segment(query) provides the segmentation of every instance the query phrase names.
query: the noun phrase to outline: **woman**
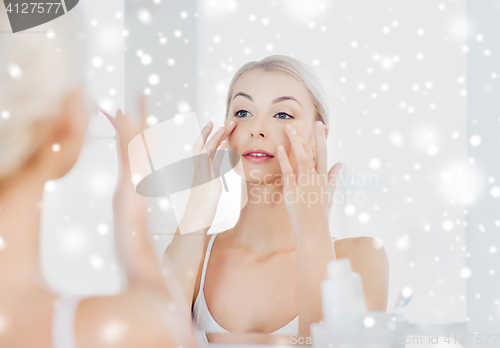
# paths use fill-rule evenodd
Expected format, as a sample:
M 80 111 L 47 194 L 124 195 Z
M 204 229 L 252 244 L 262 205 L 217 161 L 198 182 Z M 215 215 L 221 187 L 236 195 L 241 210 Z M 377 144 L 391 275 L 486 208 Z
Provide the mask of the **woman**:
M 291 57 L 276 55 L 267 57 L 258 62 L 250 62 L 239 69 L 233 78 L 228 91 L 225 125 L 206 142 L 212 129 L 211 122 L 202 130 L 203 144 L 194 145 L 195 152 L 200 152 L 205 142 L 207 151 L 226 148 L 240 155 L 245 174 L 248 202 L 242 210 L 238 222 L 231 230 L 207 236 L 208 227 L 192 234 L 182 234 L 177 231 L 165 254 L 174 264 L 186 297 L 191 302 L 194 318 L 199 329 L 208 332 L 253 332 L 308 336 L 310 324 L 322 320 L 320 283 L 326 278 L 326 264 L 331 260 L 344 257 L 350 259 L 354 271 L 362 276 L 368 311 L 386 311 L 388 290 L 388 263 L 383 246 L 371 237 L 348 238 L 337 240 L 329 234 L 329 220 L 336 180 L 341 164 L 337 163 L 327 173 L 326 138 L 328 134 L 328 107 L 327 96 L 318 77 L 309 66 Z M 221 190 L 219 180 L 213 180 L 208 193 L 190 199 L 180 225 L 187 229 L 213 219 Z
M 38 32 L 7 34 L 10 28 L 5 10 L 0 12 L 0 157 L 0 347 L 94 348 L 102 347 L 198 347 L 189 317 L 181 312 L 174 293 L 166 284 L 147 235 L 143 202 L 135 192 L 132 183 L 125 150 L 129 140 L 139 132 L 142 126 L 131 123 L 119 111 L 116 118 L 110 119 L 117 129 L 123 170 L 115 193 L 115 234 L 119 253 L 123 260 L 129 283 L 128 289 L 116 296 L 96 296 L 83 299 L 55 294 L 44 281 L 40 266 L 39 249 L 41 206 L 45 182 L 65 175 L 75 164 L 85 139 L 89 113 L 96 109 L 89 102 L 85 79 L 85 63 L 88 59 L 81 33 L 84 28 L 80 6 L 63 16 L 37 28 Z M 47 36 L 46 30 L 50 29 L 55 33 Z M 169 282 L 176 280 L 169 275 Z M 137 232 L 133 237 L 132 230 Z

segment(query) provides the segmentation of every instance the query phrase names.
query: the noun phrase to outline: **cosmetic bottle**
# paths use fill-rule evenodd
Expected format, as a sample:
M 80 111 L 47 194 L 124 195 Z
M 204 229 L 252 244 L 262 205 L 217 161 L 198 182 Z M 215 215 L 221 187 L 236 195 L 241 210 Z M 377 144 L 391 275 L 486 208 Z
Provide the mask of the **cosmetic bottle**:
M 328 278 L 323 281 L 322 286 L 322 296 L 323 318 L 324 323 L 327 330 L 341 331 L 354 330 L 358 327 L 367 310 L 363 287 L 361 278 L 359 274 L 352 271 L 352 266 L 350 260 L 346 258 L 339 259 L 330 261 L 327 265 Z

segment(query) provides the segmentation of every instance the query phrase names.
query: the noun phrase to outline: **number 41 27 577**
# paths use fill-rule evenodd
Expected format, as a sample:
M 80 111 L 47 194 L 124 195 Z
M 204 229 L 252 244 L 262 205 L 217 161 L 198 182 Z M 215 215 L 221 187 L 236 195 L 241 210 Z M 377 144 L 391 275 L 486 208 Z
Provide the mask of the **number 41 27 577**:
M 51 9 L 54 13 L 58 13 L 62 3 L 52 3 L 46 2 L 48 3 L 20 3 L 22 4 L 16 3 L 13 7 L 11 2 L 7 7 L 6 10 L 9 13 L 15 12 L 16 13 L 26 13 L 24 14 L 33 13 L 46 13 L 50 13 Z

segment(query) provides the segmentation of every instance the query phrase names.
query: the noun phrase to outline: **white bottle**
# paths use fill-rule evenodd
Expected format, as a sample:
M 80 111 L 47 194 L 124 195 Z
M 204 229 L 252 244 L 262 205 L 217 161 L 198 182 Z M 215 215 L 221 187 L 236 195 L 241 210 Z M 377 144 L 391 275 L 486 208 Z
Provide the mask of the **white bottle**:
M 328 262 L 327 267 L 328 278 L 323 281 L 322 286 L 322 297 L 323 319 L 326 329 L 338 331 L 356 329 L 362 318 L 366 313 L 367 309 L 361 277 L 358 273 L 353 272 L 350 260 L 346 258 L 342 258 Z

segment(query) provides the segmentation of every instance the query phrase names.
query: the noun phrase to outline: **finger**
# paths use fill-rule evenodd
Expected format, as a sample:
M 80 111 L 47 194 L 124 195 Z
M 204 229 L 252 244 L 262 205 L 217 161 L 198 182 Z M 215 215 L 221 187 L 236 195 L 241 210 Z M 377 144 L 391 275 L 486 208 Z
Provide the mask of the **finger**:
M 121 174 L 122 182 L 128 185 L 131 181 L 131 174 L 128 153 L 128 146 L 130 141 L 135 134 L 133 129 L 131 129 L 131 125 L 129 121 L 124 114 L 121 109 L 117 109 L 116 114 L 114 118 L 114 125 L 117 135 L 117 145 L 119 150 L 119 154 L 121 165 Z
M 225 135 L 229 134 L 226 127 L 225 126 L 221 126 L 213 135 L 206 145 L 206 149 L 210 155 L 213 151 L 214 150 L 220 146 L 221 142 L 225 139 Z
M 212 165 L 214 173 L 214 178 L 216 178 L 220 176 L 220 168 L 222 161 L 223 158 L 225 154 L 226 144 L 225 140 L 221 145 L 218 150 L 214 150 L 215 154 L 215 157 L 213 153 L 210 155 L 215 158 L 214 159 L 212 163 Z
M 229 123 L 222 126 L 217 131 L 208 142 L 206 146 L 206 149 L 209 155 L 209 162 L 211 166 L 213 173 L 213 177 L 215 178 L 219 176 L 219 172 L 220 166 L 222 159 L 225 152 L 224 151 L 220 152 L 222 156 L 220 156 L 219 163 L 215 164 L 213 161 L 217 151 L 214 150 L 220 146 L 220 145 L 234 129 L 236 125 L 234 121 L 230 121 Z
M 306 154 L 308 158 L 309 163 L 313 164 L 314 162 L 313 158 L 314 158 L 311 146 L 301 137 L 300 138 L 302 143 L 305 150 Z
M 146 129 L 147 127 L 147 119 L 149 111 L 148 109 L 147 100 L 147 96 L 143 94 L 141 94 L 140 99 L 140 119 L 141 129 Z
M 195 142 L 193 146 L 193 155 L 197 155 L 202 153 L 205 147 L 206 142 L 211 131 L 213 127 L 213 122 L 209 121 L 201 131 L 200 134 Z
M 209 148 L 209 146 L 207 143 L 207 139 L 213 128 L 213 122 L 209 121 L 206 126 L 202 130 L 200 135 L 197 139 L 193 147 L 193 154 L 196 155 L 202 153 L 204 148 L 213 150 L 215 147 L 212 147 L 212 143 Z M 233 120 L 224 125 L 225 130 L 224 135 L 220 138 L 216 144 L 217 148 L 235 128 L 236 124 Z
M 278 152 L 278 158 L 282 173 L 284 178 L 285 186 L 287 185 L 294 186 L 295 182 L 295 178 L 294 174 L 293 169 L 289 161 L 289 159 L 282 145 L 280 145 L 279 144 L 277 154 Z
M 307 170 L 310 164 L 310 163 L 299 136 L 295 129 L 292 126 L 288 125 L 284 128 L 287 128 L 286 134 L 288 135 L 296 159 L 297 165 L 297 172 L 300 176 L 300 174 L 307 174 Z
M 222 139 L 221 139 L 226 129 L 222 126 L 218 128 L 218 129 L 212 136 L 210 140 L 207 142 L 205 147 L 207 151 L 209 154 L 209 158 L 212 158 L 213 152 L 218 145 Z
M 130 124 L 130 122 L 125 116 L 121 109 L 117 109 L 115 118 L 116 130 L 120 137 L 121 136 L 125 136 L 124 132 L 125 132 L 127 128 L 127 124 Z
M 336 188 L 339 176 L 340 169 L 341 169 L 343 164 L 341 162 L 337 162 L 330 170 L 328 173 L 328 181 L 332 195 L 334 193 Z
M 224 125 L 227 131 L 226 133 L 226 137 L 230 135 L 234 130 L 236 127 L 236 122 L 233 120 L 226 119 L 225 125 Z
M 226 140 L 229 135 L 233 132 L 236 127 L 236 122 L 231 120 L 227 123 L 224 124 L 224 131 L 223 135 L 220 140 L 220 143 L 218 144 L 222 144 L 222 142 Z M 226 145 L 227 147 L 227 144 Z
M 308 169 L 310 171 L 315 171 L 314 161 L 314 157 L 311 146 L 304 140 L 302 140 L 304 144 L 305 151 L 307 155 L 309 164 Z
M 125 119 L 125 116 L 121 109 L 119 109 L 121 108 L 117 109 L 116 113 L 116 117 L 114 117 L 118 120 L 123 119 Z
M 324 128 L 322 121 L 316 121 L 315 132 L 316 154 L 316 169 L 319 174 L 327 174 L 327 147 Z
M 115 129 L 119 138 L 123 140 L 127 138 L 129 132 L 131 132 L 129 120 L 127 119 L 121 110 L 122 109 L 117 109 L 116 114 L 114 118 L 114 123 Z
M 100 108 L 99 107 L 99 111 L 101 111 L 108 119 L 111 123 L 116 130 L 116 121 L 115 117 L 113 117 L 110 115 L 104 110 Z
M 230 123 L 224 124 L 224 130 L 223 134 L 216 145 L 216 147 L 217 147 L 224 142 L 225 143 L 226 143 L 228 136 L 233 132 L 236 127 L 236 122 L 232 121 L 228 122 Z M 226 145 L 225 144 L 227 150 L 227 143 Z

